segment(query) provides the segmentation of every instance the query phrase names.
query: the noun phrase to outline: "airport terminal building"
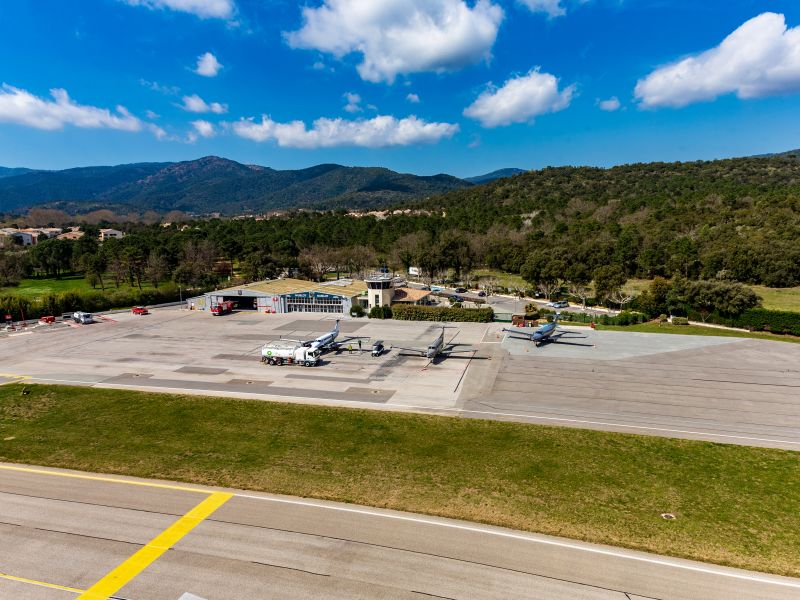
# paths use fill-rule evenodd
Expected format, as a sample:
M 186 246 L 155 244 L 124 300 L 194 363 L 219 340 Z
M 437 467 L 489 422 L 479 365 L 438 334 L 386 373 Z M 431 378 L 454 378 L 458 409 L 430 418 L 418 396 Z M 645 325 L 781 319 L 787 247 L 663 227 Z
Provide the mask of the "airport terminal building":
M 333 281 L 315 282 L 286 278 L 258 282 L 221 290 L 215 290 L 198 297 L 189 299 L 189 307 L 198 310 L 209 310 L 213 305 L 227 301 L 233 301 L 237 310 L 258 312 L 263 314 L 303 312 L 348 314 L 352 306 L 359 303 L 366 308 L 368 304 L 367 285 L 363 281 L 343 279 Z

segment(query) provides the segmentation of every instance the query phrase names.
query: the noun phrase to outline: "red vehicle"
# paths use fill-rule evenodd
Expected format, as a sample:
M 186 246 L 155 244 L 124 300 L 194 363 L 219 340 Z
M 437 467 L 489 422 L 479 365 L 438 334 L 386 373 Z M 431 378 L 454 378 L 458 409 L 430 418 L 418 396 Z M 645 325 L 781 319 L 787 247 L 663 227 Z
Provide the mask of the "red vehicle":
M 41 324 L 51 324 L 55 323 L 55 317 L 53 316 L 44 316 L 40 317 L 39 322 Z
M 234 301 L 224 301 L 213 305 L 210 310 L 212 315 L 216 315 L 216 316 L 228 314 L 232 312 L 234 307 Z
M 139 306 L 134 306 L 131 310 L 134 315 L 147 315 L 149 314 L 149 310 L 145 307 Z

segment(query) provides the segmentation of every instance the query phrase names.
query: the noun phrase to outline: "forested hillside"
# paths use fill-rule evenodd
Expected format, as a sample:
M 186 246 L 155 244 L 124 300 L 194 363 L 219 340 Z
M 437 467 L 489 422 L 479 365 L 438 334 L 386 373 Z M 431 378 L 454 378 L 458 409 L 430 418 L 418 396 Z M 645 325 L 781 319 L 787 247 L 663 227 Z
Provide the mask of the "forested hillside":
M 609 262 L 620 265 L 627 275 L 648 278 L 658 275 L 712 278 L 719 277 L 774 286 L 796 285 L 800 280 L 800 162 L 792 157 L 748 158 L 704 162 L 635 164 L 606 169 L 579 167 L 551 168 L 529 172 L 465 190 L 454 191 L 416 206 L 431 209 L 435 206 L 446 212 L 452 227 L 484 232 L 497 223 L 507 224 L 524 237 L 518 250 L 499 253 L 507 258 L 494 265 L 513 271 L 519 270 L 521 257 L 534 253 L 551 255 L 569 264 L 585 265 L 590 270 Z
M 480 266 L 521 274 L 533 286 L 595 282 L 600 274 L 606 279 L 673 277 L 762 284 L 776 288 L 800 285 L 800 163 L 793 159 L 773 157 L 690 163 L 632 165 L 605 170 L 593 168 L 549 168 L 420 201 L 382 219 L 373 215 L 351 216 L 344 211 L 292 213 L 264 220 L 201 220 L 167 227 L 131 223 L 119 224 L 128 234 L 124 241 L 103 244 L 95 271 L 127 255 L 131 272 L 140 272 L 151 258 L 177 281 L 199 286 L 211 273 L 208 268 L 187 271 L 183 266 L 190 244 L 205 244 L 205 256 L 240 265 L 242 272 L 249 280 L 277 275 L 286 269 L 307 268 L 307 275 L 352 264 L 375 266 L 388 263 L 401 270 L 416 265 L 432 276 L 442 276 L 452 269 L 458 276 Z M 85 270 L 98 246 L 90 241 L 97 231 L 84 225 L 89 235 L 81 242 L 55 240 L 43 242 L 28 252 L 12 248 L 8 272 L 58 273 Z
M 50 171 L 20 172 L 4 177 L 0 170 L 0 212 L 15 212 L 44 205 L 74 214 L 88 212 L 105 206 L 112 207 L 120 214 L 152 210 L 164 213 L 175 210 L 197 214 L 218 213 L 229 215 L 251 212 L 261 213 L 276 209 L 348 207 L 372 208 L 415 199 L 421 199 L 456 188 L 471 187 L 471 183 L 448 175 L 422 176 L 398 173 L 385 168 L 367 167 L 349 167 L 333 164 L 325 164 L 299 170 L 278 170 L 255 165 L 247 165 L 217 157 L 205 157 L 200 159 L 176 163 L 149 163 Z

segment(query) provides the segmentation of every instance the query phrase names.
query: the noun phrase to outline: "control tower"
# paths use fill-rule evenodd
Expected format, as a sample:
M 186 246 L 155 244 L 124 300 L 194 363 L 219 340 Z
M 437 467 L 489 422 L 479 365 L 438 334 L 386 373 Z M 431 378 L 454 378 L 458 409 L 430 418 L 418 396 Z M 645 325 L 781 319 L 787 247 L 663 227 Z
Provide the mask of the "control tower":
M 394 295 L 394 288 L 392 278 L 389 274 L 383 273 L 372 273 L 365 279 L 368 289 L 368 305 L 370 309 L 376 306 L 390 306 Z

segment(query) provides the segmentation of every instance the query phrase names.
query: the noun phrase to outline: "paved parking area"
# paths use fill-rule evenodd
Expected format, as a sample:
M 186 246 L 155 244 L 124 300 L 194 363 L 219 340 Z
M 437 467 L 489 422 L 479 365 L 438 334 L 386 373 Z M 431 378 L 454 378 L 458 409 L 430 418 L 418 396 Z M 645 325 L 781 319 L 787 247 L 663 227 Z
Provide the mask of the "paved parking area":
M 557 340 L 538 347 L 517 335 L 503 333 L 501 324 L 450 324 L 444 334 L 461 348 L 476 350 L 427 364 L 427 360 L 392 347 L 425 348 L 441 331 L 441 325 L 430 323 L 344 319 L 341 326 L 344 349 L 326 354 L 321 364 L 313 368 L 261 365 L 259 351 L 264 342 L 281 338 L 310 339 L 333 328 L 333 316 L 312 314 L 268 315 L 241 312 L 220 317 L 179 309 L 160 309 L 145 317 L 122 313 L 94 325 L 41 327 L 0 339 L 0 383 L 18 380 L 238 397 L 512 420 L 800 450 L 800 345 L 749 339 L 598 331 L 568 326 Z M 384 339 L 390 352 L 377 359 L 367 352 L 374 339 Z M 359 338 L 365 351 L 358 353 Z

